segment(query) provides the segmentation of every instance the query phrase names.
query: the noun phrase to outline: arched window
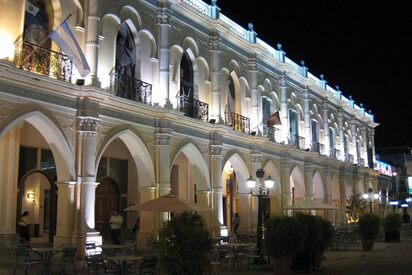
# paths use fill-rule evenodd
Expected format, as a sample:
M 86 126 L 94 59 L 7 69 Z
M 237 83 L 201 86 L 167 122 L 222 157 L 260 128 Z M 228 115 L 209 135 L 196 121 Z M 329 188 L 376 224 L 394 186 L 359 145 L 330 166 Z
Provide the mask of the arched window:
M 49 31 L 52 31 L 53 23 L 53 11 L 52 6 L 49 0 L 39 0 L 34 3 L 31 3 L 35 1 L 26 1 L 26 9 L 24 21 L 24 26 L 23 39 L 24 41 L 35 45 L 39 45 L 45 48 L 50 48 L 51 42 L 48 38 Z
M 289 135 L 290 143 L 295 144 L 297 144 L 298 136 L 298 123 L 297 114 L 295 110 L 289 109 L 289 126 L 290 124 Z
M 270 102 L 267 98 L 263 97 L 262 100 L 262 114 L 263 130 L 263 134 L 266 135 L 268 134 L 267 123 L 269 116 L 270 118 L 271 112 L 271 100 Z
M 180 69 L 180 93 L 181 97 L 182 95 L 192 99 L 193 101 L 193 86 L 194 88 L 193 79 L 193 68 L 192 63 L 189 56 L 186 51 L 184 53 L 181 60 Z
M 135 100 L 138 95 L 135 89 L 135 65 L 136 55 L 134 39 L 130 29 L 125 22 L 120 25 L 116 40 L 116 52 L 115 71 L 117 79 L 116 95 L 122 97 L 130 99 Z

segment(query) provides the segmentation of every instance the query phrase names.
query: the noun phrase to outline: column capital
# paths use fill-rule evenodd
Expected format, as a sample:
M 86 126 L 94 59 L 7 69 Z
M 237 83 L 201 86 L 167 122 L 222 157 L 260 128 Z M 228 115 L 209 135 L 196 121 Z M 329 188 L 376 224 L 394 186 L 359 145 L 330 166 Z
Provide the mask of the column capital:
M 171 135 L 166 133 L 154 133 L 154 144 L 157 145 L 164 145 L 169 146 L 171 143 Z
M 280 74 L 279 85 L 282 87 L 286 87 L 286 83 L 287 73 L 284 71 L 283 70 Z
M 98 118 L 85 116 L 77 116 L 76 120 L 77 124 L 77 126 L 76 128 L 78 132 L 96 132 L 100 120 Z
M 220 51 L 220 42 L 221 44 L 220 32 L 216 29 L 210 29 L 209 32 L 209 50 L 214 51 Z
M 281 161 L 281 169 L 287 169 L 291 168 L 292 164 L 293 163 L 289 160 L 283 159 Z
M 248 62 L 248 70 L 251 71 L 256 71 L 257 69 L 257 54 L 255 52 L 251 52 L 249 53 Z
M 158 3 L 157 11 L 156 16 L 157 24 L 170 24 L 170 19 L 171 13 L 169 1 L 165 0 L 159 0 Z
M 256 163 L 254 164 L 259 163 L 259 164 L 261 163 L 262 155 L 261 154 L 257 154 L 251 153 L 250 156 L 250 162 L 252 163 Z
M 209 154 L 213 156 L 221 156 L 222 148 L 222 146 L 220 145 L 211 145 L 213 144 L 209 145 Z

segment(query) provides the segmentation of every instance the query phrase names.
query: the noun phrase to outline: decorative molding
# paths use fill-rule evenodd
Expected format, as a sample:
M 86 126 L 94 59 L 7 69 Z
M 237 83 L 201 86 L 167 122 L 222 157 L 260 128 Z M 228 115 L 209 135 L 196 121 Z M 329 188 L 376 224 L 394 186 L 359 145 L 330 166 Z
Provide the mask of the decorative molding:
M 209 154 L 212 156 L 218 156 L 222 154 L 222 146 L 220 145 L 209 145 Z
M 99 120 L 95 118 L 89 117 L 77 117 L 77 128 L 76 126 L 77 131 L 86 132 L 92 132 L 96 133 L 97 127 L 99 123 Z

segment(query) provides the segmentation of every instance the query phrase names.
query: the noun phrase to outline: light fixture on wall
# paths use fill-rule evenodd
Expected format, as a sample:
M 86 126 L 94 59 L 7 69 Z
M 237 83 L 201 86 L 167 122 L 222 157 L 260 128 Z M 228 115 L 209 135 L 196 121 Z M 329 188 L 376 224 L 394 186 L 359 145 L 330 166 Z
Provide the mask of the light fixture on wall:
M 36 196 L 34 192 L 27 192 L 27 199 L 30 200 L 31 200 L 31 203 L 34 207 L 36 204 Z

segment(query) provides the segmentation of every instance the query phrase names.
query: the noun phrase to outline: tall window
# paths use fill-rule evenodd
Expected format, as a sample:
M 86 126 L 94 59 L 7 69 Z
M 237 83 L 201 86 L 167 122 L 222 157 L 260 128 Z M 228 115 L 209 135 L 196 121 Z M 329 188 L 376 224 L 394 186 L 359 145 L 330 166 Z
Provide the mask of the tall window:
M 134 94 L 135 63 L 136 55 L 134 39 L 130 29 L 125 22 L 120 25 L 116 40 L 116 54 L 115 71 L 117 75 L 117 94 L 118 96 L 130 99 L 134 99 L 135 95 Z
M 27 42 L 47 48 L 50 48 L 51 43 L 50 39 L 47 39 L 49 33 L 52 29 L 53 25 L 53 11 L 52 6 L 49 0 L 28 0 L 25 14 L 24 25 L 23 40 Z
M 332 154 L 334 153 L 335 145 L 335 134 L 333 128 L 329 128 L 329 139 L 330 153 Z
M 297 114 L 294 110 L 290 109 L 289 110 L 289 122 L 290 128 L 289 130 L 290 140 L 292 144 L 296 144 L 297 140 L 298 132 L 298 125 Z

